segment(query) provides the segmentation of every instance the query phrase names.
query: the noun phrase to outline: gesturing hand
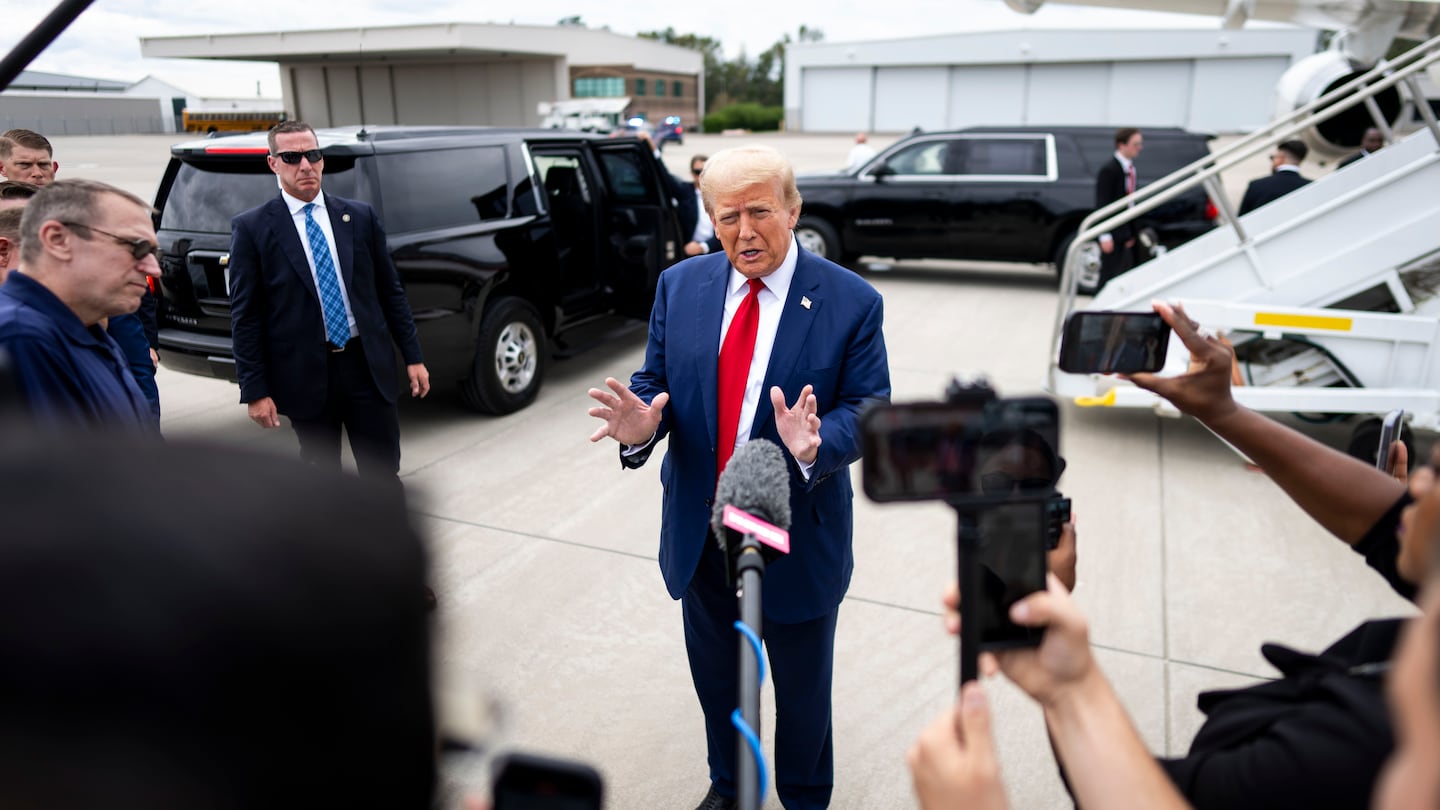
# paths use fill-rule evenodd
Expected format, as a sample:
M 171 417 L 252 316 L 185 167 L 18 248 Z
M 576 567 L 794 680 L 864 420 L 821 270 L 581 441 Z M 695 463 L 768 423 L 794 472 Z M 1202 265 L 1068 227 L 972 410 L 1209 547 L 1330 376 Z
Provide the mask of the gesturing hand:
M 664 406 L 668 403 L 668 393 L 662 392 L 654 397 L 651 404 L 647 405 L 629 389 L 614 378 L 606 378 L 605 383 L 610 390 L 606 391 L 595 388 L 589 389 L 589 396 L 602 405 L 588 409 L 588 415 L 604 420 L 605 424 L 596 430 L 590 437 L 590 441 L 596 442 L 608 436 L 623 444 L 632 445 L 642 444 L 655 435 L 660 423 Z
M 816 459 L 821 442 L 820 431 L 821 421 L 817 414 L 818 404 L 811 385 L 806 385 L 801 391 L 793 408 L 787 408 L 783 392 L 778 386 L 772 387 L 770 392 L 778 434 L 793 457 L 802 463 L 809 464 Z

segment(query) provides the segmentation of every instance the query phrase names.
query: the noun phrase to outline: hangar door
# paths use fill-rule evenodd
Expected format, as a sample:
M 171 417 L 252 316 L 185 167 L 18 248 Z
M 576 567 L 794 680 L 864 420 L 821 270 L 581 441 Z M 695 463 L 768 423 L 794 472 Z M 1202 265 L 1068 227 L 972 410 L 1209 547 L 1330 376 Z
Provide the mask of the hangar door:
M 372 124 L 538 126 L 537 102 L 557 98 L 553 62 L 542 60 L 514 60 L 503 62 L 439 62 L 382 65 L 366 64 L 288 65 L 293 98 L 288 99 L 299 118 L 317 126 Z
M 873 71 L 870 67 L 805 69 L 802 73 L 802 129 L 813 132 L 855 132 L 871 130 L 873 89 Z
M 906 132 L 918 126 L 927 131 L 945 129 L 947 125 L 946 106 L 949 92 L 949 68 L 942 66 L 928 67 L 894 67 L 878 68 L 875 73 L 874 112 L 873 130 L 889 132 Z

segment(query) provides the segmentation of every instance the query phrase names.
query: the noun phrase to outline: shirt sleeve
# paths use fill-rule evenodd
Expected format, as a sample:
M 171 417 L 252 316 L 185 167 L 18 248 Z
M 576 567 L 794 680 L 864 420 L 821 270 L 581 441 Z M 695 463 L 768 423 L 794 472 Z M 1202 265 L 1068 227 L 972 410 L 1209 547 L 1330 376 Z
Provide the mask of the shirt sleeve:
M 1364 557 L 1368 565 L 1382 576 L 1399 595 L 1412 602 L 1416 601 L 1417 591 L 1416 586 L 1404 580 L 1398 572 L 1397 559 L 1400 548 L 1396 531 L 1398 527 L 1401 513 L 1413 500 L 1408 491 L 1385 513 L 1360 541 L 1353 545 L 1353 550 Z

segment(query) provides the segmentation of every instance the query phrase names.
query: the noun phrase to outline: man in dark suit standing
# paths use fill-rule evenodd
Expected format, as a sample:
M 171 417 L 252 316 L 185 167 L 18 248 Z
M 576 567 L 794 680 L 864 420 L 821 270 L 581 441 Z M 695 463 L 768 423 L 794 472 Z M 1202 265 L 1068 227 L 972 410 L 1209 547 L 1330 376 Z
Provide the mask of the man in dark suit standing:
M 1097 174 L 1095 190 L 1095 206 L 1097 210 L 1134 193 L 1138 181 L 1134 161 L 1143 148 L 1143 135 L 1138 129 L 1128 127 L 1117 130 L 1114 137 L 1116 151 L 1110 160 L 1105 161 Z M 1136 240 L 1134 223 L 1127 223 L 1099 237 L 1099 244 L 1101 249 L 1100 286 L 1133 267 Z
M 279 196 L 234 218 L 229 268 L 234 350 L 241 395 L 251 419 L 266 429 L 279 427 L 279 413 L 289 417 L 299 439 L 302 458 L 311 464 L 339 469 L 342 425 L 348 436 L 360 475 L 395 480 L 400 456 L 394 345 L 398 345 L 405 360 L 411 396 L 422 397 L 429 392 L 429 380 L 408 303 L 388 251 L 382 226 L 371 205 L 320 193 L 324 161 L 314 129 L 300 121 L 286 121 L 270 130 L 268 164 L 279 180 Z
M 1360 151 L 1344 159 L 1337 165 L 1337 169 L 1344 168 L 1378 151 L 1384 147 L 1385 143 L 1384 135 L 1378 127 L 1370 127 L 1365 132 L 1362 138 Z
M 1244 215 L 1273 201 L 1311 182 L 1299 173 L 1299 166 L 1308 153 L 1308 148 L 1301 140 L 1291 140 L 1280 143 L 1272 155 L 1272 174 L 1250 182 L 1242 199 L 1239 214 Z
M 725 561 L 708 526 L 718 476 L 737 447 L 754 438 L 769 439 L 784 448 L 790 475 L 792 553 L 766 566 L 763 633 L 776 692 L 775 788 L 787 810 L 827 807 L 834 782 L 830 700 L 836 618 L 852 572 L 852 489 L 847 467 L 861 455 L 856 415 L 867 401 L 889 399 L 890 387 L 880 294 L 852 272 L 800 249 L 792 234 L 802 204 L 789 163 L 771 148 L 728 149 L 711 157 L 700 180 L 704 202 L 725 252 L 692 258 L 668 269 L 659 278 L 644 365 L 626 387 L 612 378 L 589 394 L 600 404 L 588 413 L 605 421 L 590 440 L 616 439 L 625 468 L 640 467 L 663 438 L 670 440 L 660 475 L 665 488 L 659 560 L 671 598 L 681 599 L 691 675 L 706 719 L 710 787 L 699 808 L 717 810 L 736 806 L 736 734 L 729 717 L 738 704 L 737 604 L 734 589 L 726 586 Z

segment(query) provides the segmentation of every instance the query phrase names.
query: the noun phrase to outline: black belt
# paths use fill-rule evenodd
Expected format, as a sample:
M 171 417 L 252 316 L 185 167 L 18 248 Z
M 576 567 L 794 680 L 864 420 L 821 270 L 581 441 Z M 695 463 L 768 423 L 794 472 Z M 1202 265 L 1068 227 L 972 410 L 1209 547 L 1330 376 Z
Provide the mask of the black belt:
M 339 353 L 343 352 L 352 344 L 356 342 L 359 338 L 352 337 L 346 344 L 339 346 L 329 341 L 326 341 L 325 346 L 330 353 Z

